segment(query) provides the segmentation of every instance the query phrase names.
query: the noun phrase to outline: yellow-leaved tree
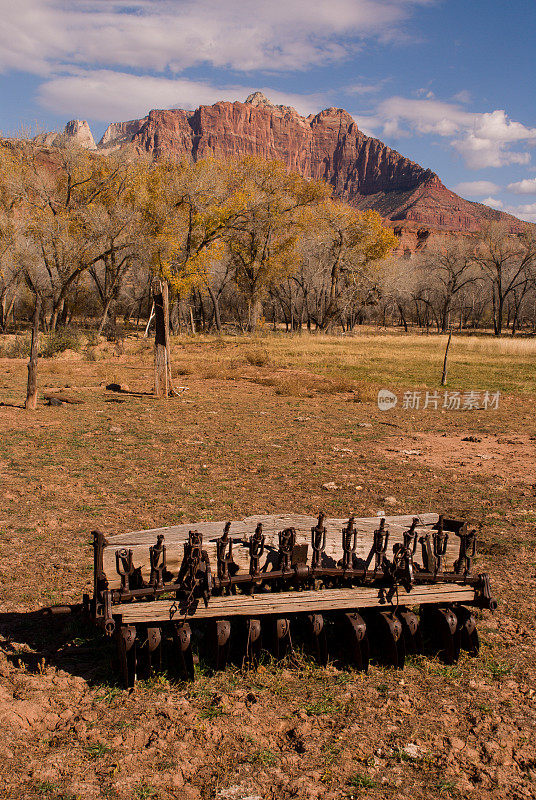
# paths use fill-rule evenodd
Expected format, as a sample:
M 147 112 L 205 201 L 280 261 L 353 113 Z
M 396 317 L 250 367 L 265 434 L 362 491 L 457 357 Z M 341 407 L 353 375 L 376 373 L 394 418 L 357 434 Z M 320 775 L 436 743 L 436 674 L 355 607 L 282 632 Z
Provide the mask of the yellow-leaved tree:
M 212 265 L 223 257 L 225 235 L 244 215 L 244 198 L 242 189 L 226 163 L 215 159 L 206 159 L 193 163 L 164 160 L 154 162 L 149 170 L 142 202 L 143 234 L 148 260 L 154 275 L 152 290 L 155 313 L 155 395 L 166 396 L 173 391 L 170 367 L 169 324 L 169 287 L 178 296 L 198 285 L 210 285 L 208 276 Z
M 361 212 L 342 202 L 329 199 L 318 207 L 308 210 L 308 236 L 301 249 L 302 260 L 307 261 L 310 269 L 317 272 L 322 302 L 318 304 L 317 323 L 320 328 L 328 330 L 337 320 L 342 321 L 343 305 L 355 303 L 358 295 L 364 291 L 369 293 L 375 284 L 375 278 L 379 265 L 397 245 L 398 241 L 392 230 L 384 226 L 378 212 L 368 210 Z
M 314 212 L 306 216 L 303 210 L 315 208 L 330 196 L 331 188 L 323 181 L 306 180 L 296 173 L 289 172 L 283 163 L 275 161 L 269 162 L 257 157 L 247 157 L 235 163 L 231 169 L 230 178 L 243 204 L 242 210 L 230 224 L 226 240 L 236 283 L 246 296 L 248 304 L 248 327 L 250 331 L 255 331 L 262 309 L 262 302 L 270 285 L 293 271 L 297 258 L 297 245 L 301 238 L 306 235 L 315 218 Z

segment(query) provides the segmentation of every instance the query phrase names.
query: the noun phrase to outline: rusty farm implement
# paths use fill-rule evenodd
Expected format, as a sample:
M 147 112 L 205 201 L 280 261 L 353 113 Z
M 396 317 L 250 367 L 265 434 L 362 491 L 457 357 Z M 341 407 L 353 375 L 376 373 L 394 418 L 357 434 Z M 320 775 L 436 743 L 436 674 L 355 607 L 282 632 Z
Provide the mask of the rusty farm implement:
M 402 668 L 406 654 L 429 648 L 450 664 L 456 661 L 462 648 L 476 655 L 480 646 L 473 609 L 495 608 L 486 574 L 473 575 L 471 569 L 476 550 L 476 534 L 463 522 L 430 513 L 412 517 L 330 519 L 293 515 L 254 516 L 238 522 L 201 523 L 107 537 L 97 531 L 94 535 L 94 595 L 85 597 L 85 605 L 95 622 L 116 639 L 119 664 L 125 686 L 163 666 L 193 679 L 198 646 L 217 670 L 234 656 L 254 666 L 264 648 L 278 658 L 291 650 L 294 641 L 299 639 L 322 665 L 328 662 L 328 653 L 366 671 L 371 656 L 383 663 Z

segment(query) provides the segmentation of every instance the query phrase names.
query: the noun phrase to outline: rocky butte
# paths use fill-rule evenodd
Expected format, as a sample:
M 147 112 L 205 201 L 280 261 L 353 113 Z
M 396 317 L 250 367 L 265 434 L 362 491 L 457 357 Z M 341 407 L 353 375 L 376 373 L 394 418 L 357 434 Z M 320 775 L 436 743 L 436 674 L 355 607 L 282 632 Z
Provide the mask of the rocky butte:
M 191 111 L 179 109 L 153 110 L 143 119 L 110 123 L 96 149 L 104 154 L 115 151 L 193 159 L 212 156 L 226 158 L 248 155 L 280 160 L 306 177 L 325 180 L 333 186 L 334 195 L 360 209 L 376 209 L 400 237 L 402 251 L 408 254 L 423 245 L 433 232 L 435 238 L 477 232 L 485 222 L 505 221 L 512 231 L 523 230 L 527 224 L 509 215 L 481 204 L 465 200 L 445 187 L 435 173 L 406 158 L 377 139 L 365 135 L 346 111 L 339 108 L 330 108 L 304 118 L 291 107 L 272 104 L 261 92 L 255 92 L 244 102 L 220 102 Z M 84 147 L 95 148 L 87 122 L 70 121 L 67 125 L 64 134 L 50 140 L 51 134 L 42 135 L 39 143 L 49 147 L 71 138 Z

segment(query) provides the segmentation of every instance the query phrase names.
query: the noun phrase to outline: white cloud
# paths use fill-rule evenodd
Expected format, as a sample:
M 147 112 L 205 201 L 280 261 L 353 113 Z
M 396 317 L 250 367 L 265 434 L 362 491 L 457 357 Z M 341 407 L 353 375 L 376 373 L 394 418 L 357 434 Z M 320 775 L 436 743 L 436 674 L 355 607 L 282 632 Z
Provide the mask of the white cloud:
M 491 197 L 489 197 L 481 201 L 483 204 L 491 207 L 497 210 L 503 209 L 504 205 L 501 200 Z
M 511 183 L 507 186 L 507 190 L 516 194 L 536 194 L 536 177 L 531 179 L 524 179 L 518 182 Z
M 42 84 L 39 91 L 39 100 L 43 106 L 70 117 L 87 117 L 101 121 L 122 120 L 141 117 L 152 109 L 177 107 L 189 109 L 223 100 L 244 100 L 247 95 L 259 88 L 237 85 L 220 88 L 206 82 L 145 76 L 139 76 L 107 70 L 81 71 L 77 74 L 55 78 Z M 322 95 L 297 95 L 264 88 L 263 92 L 272 102 L 291 105 L 305 115 L 319 109 L 323 103 Z
M 491 195 L 499 191 L 501 187 L 491 181 L 484 180 L 480 181 L 464 182 L 458 184 L 454 189 L 458 193 L 476 197 Z
M 536 223 L 536 202 L 531 204 L 525 204 L 517 206 L 512 207 L 508 207 L 508 212 L 513 214 L 518 217 L 526 221 Z
M 360 95 L 377 94 L 390 79 L 383 79 L 375 83 L 358 83 L 346 86 L 344 88 L 344 93 L 351 95 L 355 94 Z
M 468 90 L 461 90 L 452 97 L 452 100 L 464 104 L 469 104 L 472 100 L 472 96 Z
M 522 124 L 508 119 L 504 110 L 495 110 L 494 112 L 475 115 L 473 127 L 460 139 L 456 140 L 453 144 L 455 148 L 463 157 L 470 168 L 498 167 L 514 164 L 527 164 L 530 160 L 530 153 L 509 150 L 509 145 L 513 143 L 524 142 L 532 144 L 536 143 L 536 128 L 528 128 Z
M 500 209 L 501 210 L 510 214 L 518 218 L 528 222 L 536 223 L 536 202 L 534 203 L 517 205 L 501 204 Z M 495 208 L 499 207 L 485 201 L 483 202 Z
M 272 0 L 266 3 L 255 0 L 102 0 L 90 2 L 86 0 L 3 0 L 0 33 L 0 69 L 17 69 L 43 74 L 53 73 L 61 66 L 129 68 L 162 72 L 167 69 L 177 73 L 202 63 L 244 71 L 256 69 L 278 70 L 301 69 L 344 59 L 366 39 L 392 40 L 403 34 L 403 24 L 416 5 L 432 4 L 435 0 L 315 0 Z
M 416 99 L 395 96 L 380 102 L 374 114 L 368 117 L 369 126 L 373 128 L 381 127 L 384 137 L 400 137 L 416 133 L 422 135 L 432 135 L 449 138 L 451 146 L 463 157 L 467 166 L 472 169 L 519 164 L 526 164 L 531 160 L 528 150 L 513 149 L 515 145 L 531 146 L 536 143 L 536 128 L 530 128 L 509 118 L 503 109 L 485 113 L 469 112 L 458 103 L 444 102 L 434 98 Z

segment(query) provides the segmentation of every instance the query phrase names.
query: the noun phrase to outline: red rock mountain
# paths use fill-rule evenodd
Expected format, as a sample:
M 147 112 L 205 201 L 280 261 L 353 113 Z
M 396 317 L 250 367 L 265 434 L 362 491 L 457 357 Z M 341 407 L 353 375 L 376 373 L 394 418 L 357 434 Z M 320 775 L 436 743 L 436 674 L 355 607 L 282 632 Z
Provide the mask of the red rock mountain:
M 244 102 L 220 102 L 191 111 L 177 109 L 152 111 L 143 119 L 109 125 L 98 147 L 105 151 L 127 146 L 155 156 L 172 155 L 196 159 L 209 156 L 231 157 L 249 154 L 283 161 L 292 169 L 307 177 L 324 179 L 332 185 L 336 196 L 361 209 L 375 209 L 396 228 L 399 222 L 406 231 L 423 227 L 438 230 L 468 232 L 477 231 L 485 221 L 500 220 L 508 222 L 512 229 L 521 229 L 525 224 L 511 216 L 477 203 L 465 200 L 446 188 L 435 173 L 411 161 L 376 139 L 365 135 L 346 111 L 336 108 L 328 108 L 315 115 L 302 117 L 293 108 L 271 104 L 259 91 Z
M 218 102 L 211 106 L 201 106 L 194 111 L 178 109 L 152 111 L 143 119 L 111 123 L 97 146 L 97 152 L 108 153 L 116 151 L 191 159 L 213 156 L 225 158 L 254 155 L 267 159 L 278 159 L 306 177 L 325 180 L 333 186 L 334 195 L 360 209 L 376 209 L 400 238 L 399 251 L 409 254 L 424 245 L 433 233 L 433 239 L 470 234 L 489 221 L 504 221 L 513 232 L 525 229 L 529 224 L 481 204 L 465 200 L 446 188 L 435 173 L 406 158 L 377 139 L 365 135 L 346 111 L 338 108 L 328 108 L 315 115 L 302 117 L 291 107 L 271 104 L 259 91 L 243 102 Z M 42 134 L 33 141 L 45 148 L 60 146 L 71 140 L 81 147 L 96 148 L 87 122 L 73 121 L 67 123 L 63 134 Z

